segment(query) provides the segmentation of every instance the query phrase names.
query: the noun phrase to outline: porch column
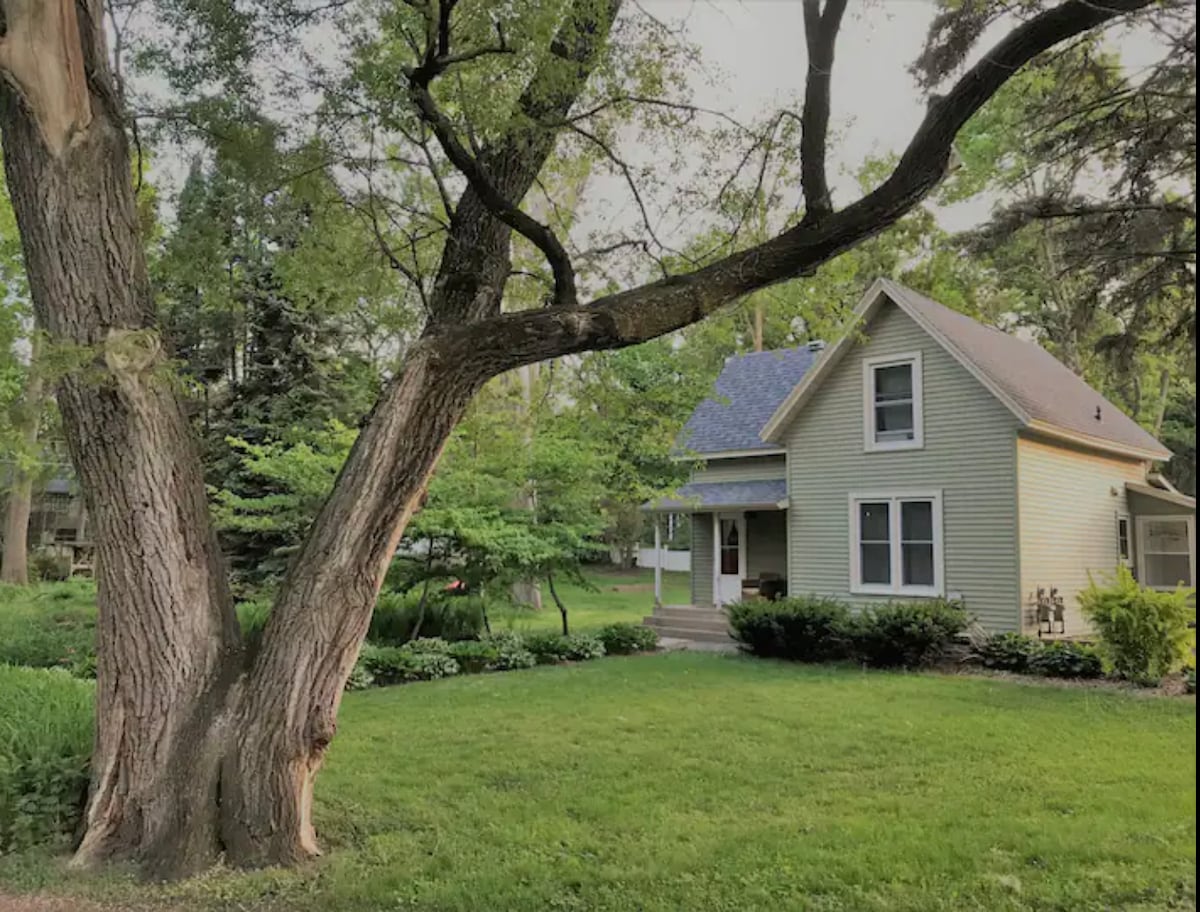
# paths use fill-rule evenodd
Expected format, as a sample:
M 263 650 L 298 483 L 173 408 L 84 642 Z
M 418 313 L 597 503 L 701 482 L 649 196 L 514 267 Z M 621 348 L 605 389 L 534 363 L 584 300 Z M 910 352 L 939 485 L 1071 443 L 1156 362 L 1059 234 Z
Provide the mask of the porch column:
M 654 579 L 654 599 L 656 608 L 662 607 L 662 565 L 663 561 L 661 527 L 661 515 L 655 512 L 654 517 L 655 574 Z
M 713 523 L 713 577 L 712 582 L 713 604 L 717 609 L 721 606 L 720 579 L 721 545 L 719 514 L 714 510 L 712 515 Z

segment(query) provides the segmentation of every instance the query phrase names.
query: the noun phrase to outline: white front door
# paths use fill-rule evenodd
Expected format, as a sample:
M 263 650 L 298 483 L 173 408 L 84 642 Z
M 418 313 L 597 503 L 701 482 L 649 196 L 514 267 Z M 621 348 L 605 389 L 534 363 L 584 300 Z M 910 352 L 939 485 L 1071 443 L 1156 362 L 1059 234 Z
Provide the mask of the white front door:
M 746 573 L 746 530 L 744 514 L 719 514 L 717 518 L 716 589 L 718 604 L 731 604 L 741 600 L 742 592 L 742 582 Z

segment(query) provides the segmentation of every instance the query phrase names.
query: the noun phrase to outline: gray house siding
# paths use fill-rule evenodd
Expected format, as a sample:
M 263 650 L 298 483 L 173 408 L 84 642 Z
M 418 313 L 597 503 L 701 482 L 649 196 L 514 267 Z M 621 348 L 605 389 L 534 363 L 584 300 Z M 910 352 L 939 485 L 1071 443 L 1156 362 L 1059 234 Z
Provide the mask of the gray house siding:
M 691 562 L 691 602 L 696 605 L 711 605 L 713 601 L 712 589 L 713 575 L 714 544 L 712 524 L 712 512 L 692 514 Z
M 764 481 L 785 478 L 785 460 L 783 455 L 720 459 L 710 461 L 696 469 L 692 474 L 691 482 L 706 483 L 732 481 Z
M 884 598 L 850 594 L 850 553 L 849 496 L 854 493 L 918 490 L 942 491 L 945 591 L 964 598 L 969 611 L 990 630 L 1019 630 L 1021 624 L 1018 537 L 1016 439 L 1018 420 L 978 381 L 896 306 L 888 302 L 866 329 L 866 340 L 852 348 L 817 390 L 786 431 L 789 500 L 788 585 L 791 594 L 811 593 L 836 596 L 860 605 L 879 603 Z M 918 352 L 923 358 L 924 447 L 920 450 L 863 452 L 863 358 Z

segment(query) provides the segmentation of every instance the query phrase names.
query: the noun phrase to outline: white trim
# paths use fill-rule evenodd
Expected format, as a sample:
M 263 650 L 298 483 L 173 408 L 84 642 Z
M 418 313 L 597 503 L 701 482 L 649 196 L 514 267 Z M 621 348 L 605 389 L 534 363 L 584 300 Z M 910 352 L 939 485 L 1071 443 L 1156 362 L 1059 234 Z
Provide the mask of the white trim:
M 1136 547 L 1138 578 L 1141 584 L 1150 588 L 1167 591 L 1174 591 L 1176 585 L 1164 585 L 1154 586 L 1146 581 L 1145 543 L 1147 536 L 1145 528 L 1149 522 L 1181 522 L 1186 523 L 1190 581 L 1188 587 L 1194 587 L 1196 579 L 1196 558 L 1195 517 L 1184 514 L 1155 514 L 1136 516 Z
M 722 577 L 727 575 L 721 572 L 721 556 L 723 545 L 721 537 L 721 521 L 731 521 L 736 524 L 738 539 L 738 570 L 739 594 L 741 582 L 747 577 L 748 551 L 746 521 L 745 512 L 714 512 L 714 535 L 716 539 L 714 558 L 714 605 L 718 608 L 727 603 L 722 600 L 720 585 Z
M 884 355 L 863 359 L 863 386 L 862 393 L 863 415 L 864 452 L 872 452 L 923 449 L 923 364 L 921 351 Z M 911 367 L 913 440 L 880 441 L 876 439 L 875 419 L 877 406 L 876 399 L 875 374 L 879 368 L 906 365 Z
M 759 457 L 778 456 L 786 454 L 785 448 L 767 448 L 744 450 L 736 450 L 709 452 L 698 452 L 687 454 L 669 456 L 670 460 L 676 462 L 690 462 L 714 460 Z
M 848 507 L 850 558 L 849 590 L 852 594 L 927 597 L 942 597 L 946 588 L 945 578 L 943 502 L 941 489 L 873 492 L 850 492 Z M 927 501 L 932 503 L 934 586 L 905 586 L 902 582 L 901 512 L 898 505 L 907 501 Z M 889 540 L 891 564 L 891 584 L 865 584 L 861 582 L 861 543 L 858 505 L 865 502 L 889 502 Z
M 1134 482 L 1126 482 L 1125 486 L 1128 492 L 1192 510 L 1196 510 L 1196 499 L 1174 491 L 1169 491 L 1146 484 L 1141 484 Z
M 1120 510 L 1115 513 L 1114 533 L 1116 537 L 1116 549 L 1118 561 L 1126 566 L 1134 565 L 1134 527 L 1131 515 L 1128 511 Z M 1126 526 L 1126 538 L 1127 555 L 1121 556 L 1121 541 L 1120 526 L 1123 521 Z

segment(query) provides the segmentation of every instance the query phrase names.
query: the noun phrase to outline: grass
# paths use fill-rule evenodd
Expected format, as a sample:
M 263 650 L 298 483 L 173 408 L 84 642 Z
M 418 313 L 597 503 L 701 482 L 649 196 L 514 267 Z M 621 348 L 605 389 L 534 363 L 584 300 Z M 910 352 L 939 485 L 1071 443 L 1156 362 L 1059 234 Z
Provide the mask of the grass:
M 556 582 L 556 588 L 568 610 L 568 620 L 572 632 L 590 632 L 608 624 L 621 622 L 638 623 L 653 611 L 654 591 L 654 571 L 645 569 L 622 571 L 614 569 L 592 569 L 586 574 L 593 589 L 566 582 Z M 510 629 L 518 631 L 561 631 L 561 618 L 548 591 L 543 585 L 543 609 L 539 612 L 518 608 L 490 608 L 489 612 L 493 629 Z M 690 601 L 690 574 L 679 572 L 663 572 L 663 601 L 667 604 L 683 604 Z
M 675 653 L 442 681 L 348 695 L 319 791 L 315 817 L 331 854 L 304 872 L 221 873 L 149 894 L 172 909 L 323 910 L 432 912 L 524 910 L 838 910 L 904 912 L 1100 912 L 1161 912 L 1195 908 L 1195 701 L 961 677 L 872 673 L 700 654 Z M 128 881 L 65 879 L 60 867 L 28 854 L 0 861 L 0 889 L 40 885 L 126 901 L 135 889 Z
M 96 614 L 94 583 L 90 580 L 80 579 L 63 582 L 39 583 L 28 587 L 0 584 L 0 663 L 38 667 L 73 667 L 94 653 Z

